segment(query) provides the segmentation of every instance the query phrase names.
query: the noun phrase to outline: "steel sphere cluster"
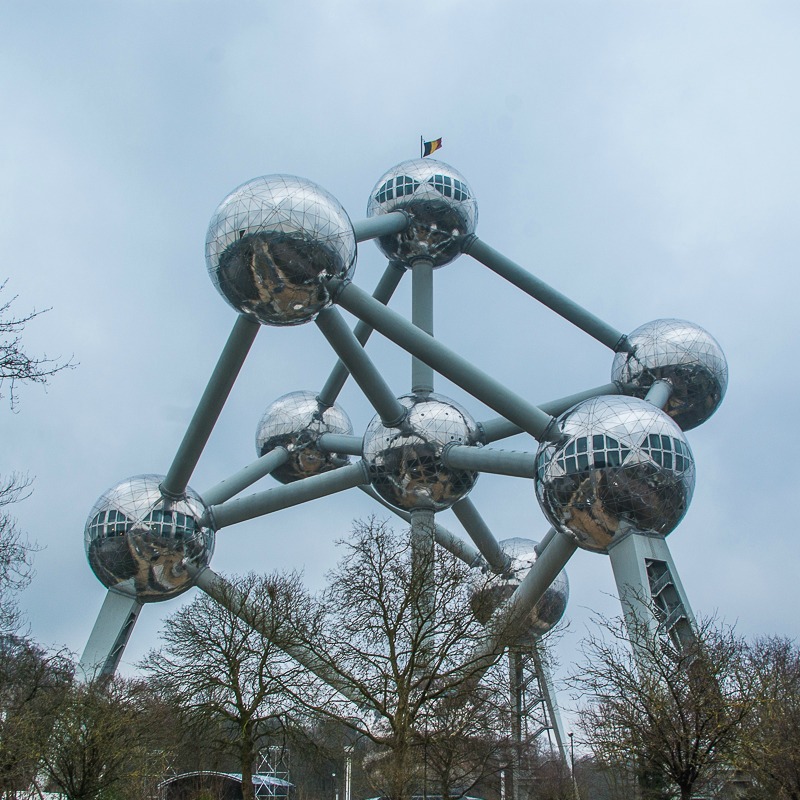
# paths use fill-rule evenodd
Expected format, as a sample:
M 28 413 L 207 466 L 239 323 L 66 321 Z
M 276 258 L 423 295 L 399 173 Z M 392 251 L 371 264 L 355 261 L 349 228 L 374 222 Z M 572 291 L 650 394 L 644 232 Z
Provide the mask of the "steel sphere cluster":
M 90 566 L 99 580 L 109 589 L 142 602 L 160 601 L 174 597 L 191 587 L 195 581 L 186 566 L 200 569 L 208 565 L 214 549 L 214 532 L 203 524 L 204 505 L 199 495 L 189 488 L 181 499 L 173 501 L 163 497 L 160 489 L 161 475 L 146 474 L 132 477 L 109 489 L 97 500 L 88 517 L 84 531 L 85 550 Z
M 488 576 L 482 573 L 476 575 L 470 590 L 470 605 L 476 619 L 483 624 L 487 624 L 496 610 L 506 601 L 510 599 L 537 559 L 536 541 L 519 537 L 499 541 L 500 546 L 510 559 L 510 567 L 504 574 Z M 566 573 L 562 569 L 523 622 L 523 630 L 515 632 L 514 645 L 522 645 L 547 633 L 561 620 L 565 612 L 569 595 L 569 585 Z
M 555 528 L 574 537 L 582 548 L 604 552 L 629 531 L 665 537 L 687 511 L 695 483 L 694 457 L 683 433 L 711 417 L 725 395 L 729 373 L 724 355 L 715 339 L 699 326 L 681 320 L 661 319 L 640 326 L 627 337 L 627 351 L 615 354 L 610 377 L 631 396 L 605 396 L 581 402 L 557 418 L 561 440 L 541 443 L 536 456 L 535 492 L 544 514 Z M 214 286 L 235 310 L 264 325 L 291 326 L 311 321 L 334 301 L 327 281 L 351 279 L 357 262 L 356 236 L 350 218 L 336 198 L 311 181 L 290 175 L 267 175 L 247 181 L 228 195 L 213 213 L 206 239 L 206 265 Z M 92 509 L 85 528 L 86 553 L 94 573 L 107 588 L 145 602 L 173 598 L 194 584 L 191 575 L 208 564 L 214 549 L 214 532 L 206 526 L 203 499 L 190 489 L 178 500 L 163 496 L 158 475 L 129 478 L 103 494 Z M 398 425 L 388 428 L 376 415 L 363 436 L 363 457 L 373 489 L 389 504 L 401 510 L 444 510 L 468 495 L 479 473 L 447 467 L 443 453 L 450 444 L 481 446 L 479 427 L 469 413 L 451 400 L 431 392 L 401 396 L 406 415 Z M 401 211 L 409 222 L 403 231 L 379 237 L 376 244 L 387 257 L 409 268 L 422 259 L 439 268 L 455 260 L 475 231 L 479 212 L 473 191 L 461 174 L 447 164 L 428 158 L 401 162 L 381 176 L 368 196 L 368 218 Z M 322 405 L 313 392 L 296 391 L 279 398 L 266 409 L 257 427 L 256 446 L 259 457 L 283 447 L 289 456 L 272 474 L 279 482 L 289 483 L 344 466 L 350 459 L 320 447 L 324 434 L 353 435 L 351 422 L 339 405 Z M 501 543 L 511 558 L 511 570 L 474 590 L 473 609 L 483 621 L 512 593 L 536 561 L 535 542 L 513 538 Z M 562 615 L 569 590 L 563 572 L 527 619 L 525 636 L 538 636 L 550 629 Z M 672 393 L 663 412 L 643 399 L 656 381 L 668 381 Z
M 467 411 L 453 401 L 434 393 L 404 395 L 398 400 L 408 410 L 404 420 L 396 427 L 386 427 L 377 414 L 367 427 L 363 442 L 363 457 L 369 469 L 372 486 L 388 503 L 405 510 L 427 508 L 436 511 L 444 510 L 467 495 L 474 485 L 479 475 L 475 472 L 450 468 L 445 465 L 442 457 L 445 447 L 450 444 L 475 445 L 479 440 L 479 432 L 477 424 Z
M 686 512 L 694 490 L 695 468 L 692 452 L 682 430 L 667 414 L 645 401 L 634 397 L 604 396 L 582 401 L 557 418 L 563 437 L 558 443 L 543 442 L 537 452 L 535 486 L 541 508 L 552 525 L 559 530 L 573 536 L 582 548 L 604 552 L 627 531 L 665 536 L 675 528 Z
M 295 391 L 280 397 L 267 408 L 258 426 L 256 434 L 256 448 L 258 456 L 262 456 L 279 447 L 285 448 L 288 453 L 288 460 L 270 474 L 281 483 L 287 483 L 344 466 L 350 461 L 348 456 L 325 451 L 319 445 L 320 437 L 326 433 L 348 435 L 353 433 L 352 423 L 340 405 L 324 406 L 312 391 Z

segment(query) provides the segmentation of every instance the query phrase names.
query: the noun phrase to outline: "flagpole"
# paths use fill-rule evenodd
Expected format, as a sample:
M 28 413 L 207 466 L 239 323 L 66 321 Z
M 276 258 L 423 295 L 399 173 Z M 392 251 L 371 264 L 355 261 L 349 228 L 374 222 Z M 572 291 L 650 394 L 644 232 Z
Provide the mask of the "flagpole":
M 420 158 L 424 158 L 424 146 L 423 141 L 424 143 L 424 138 L 421 134 L 420 139 Z

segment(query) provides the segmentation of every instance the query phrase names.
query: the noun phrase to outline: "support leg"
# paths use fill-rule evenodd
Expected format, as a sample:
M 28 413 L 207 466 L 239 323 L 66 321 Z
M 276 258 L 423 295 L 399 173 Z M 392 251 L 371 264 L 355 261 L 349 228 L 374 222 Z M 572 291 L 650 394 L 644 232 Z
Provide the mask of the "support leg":
M 142 607 L 137 600 L 115 592 L 108 591 L 79 663 L 77 674 L 79 678 L 85 682 L 110 677 L 116 671 L 129 638 Z
M 637 534 L 629 534 L 611 547 L 609 553 L 617 589 L 633 647 L 637 648 L 636 638 L 646 631 L 654 631 L 656 627 L 669 635 L 675 645 L 681 648 L 693 640 L 694 618 L 665 539 Z

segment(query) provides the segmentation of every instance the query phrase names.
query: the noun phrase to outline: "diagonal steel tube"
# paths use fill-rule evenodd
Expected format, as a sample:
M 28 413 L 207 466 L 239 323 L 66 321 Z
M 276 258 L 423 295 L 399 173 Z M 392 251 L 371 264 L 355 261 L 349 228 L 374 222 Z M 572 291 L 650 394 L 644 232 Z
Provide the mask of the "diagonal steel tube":
M 233 585 L 211 569 L 207 567 L 201 570 L 191 569 L 197 586 L 214 600 L 239 618 L 253 629 L 269 637 L 270 631 L 264 620 L 263 610 L 255 606 Z M 276 646 L 349 700 L 360 705 L 364 705 L 365 699 L 352 683 L 344 681 L 336 674 L 335 670 L 307 645 L 300 642 L 275 642 Z
M 355 380 L 387 427 L 396 427 L 406 415 L 406 410 L 401 404 L 350 329 L 336 307 L 331 307 L 323 310 L 316 318 L 316 324 Z M 381 308 L 385 307 L 378 303 Z
M 453 505 L 452 509 L 457 518 L 490 566 L 493 572 L 501 574 L 510 569 L 511 559 L 507 553 L 503 550 L 483 519 L 469 498 L 465 497 Z
M 374 329 L 393 341 L 455 383 L 538 439 L 559 439 L 560 434 L 553 418 L 525 400 L 511 392 L 499 382 L 477 368 L 473 364 L 413 325 L 400 315 L 383 306 L 353 284 L 337 279 L 331 279 L 328 283 L 332 291 L 336 293 L 335 302 L 356 316 L 372 325 Z
M 488 245 L 474 235 L 466 241 L 462 250 L 517 287 L 593 337 L 616 352 L 631 352 L 626 336 L 620 331 L 609 325 L 532 274 Z
M 258 323 L 243 315 L 239 315 L 209 381 L 172 463 L 160 487 L 163 494 L 172 498 L 178 498 L 183 495 L 193 472 L 260 327 Z
M 208 506 L 218 505 L 230 499 L 265 476 L 285 463 L 290 456 L 285 447 L 277 447 L 243 468 L 238 472 L 202 493 L 203 502 Z
M 369 482 L 367 469 L 363 462 L 359 462 L 241 498 L 230 500 L 220 505 L 210 506 L 204 516 L 204 521 L 211 525 L 215 530 L 309 501 L 331 495 Z
M 499 657 L 519 626 L 534 607 L 577 549 L 575 539 L 559 532 L 541 551 L 533 565 L 512 596 L 495 613 L 487 626 L 487 634 L 485 640 L 475 648 L 467 664 L 462 667 L 459 675 L 466 676 L 477 684 L 485 672 Z
M 541 410 L 553 416 L 557 416 L 581 401 L 603 395 L 614 395 L 623 393 L 623 387 L 616 383 L 609 383 L 603 385 L 538 405 Z M 503 417 L 499 417 L 479 423 L 482 434 L 483 442 L 487 444 L 524 432 L 521 427 Z
M 663 410 L 667 405 L 673 393 L 673 386 L 668 380 L 659 379 L 654 382 L 649 389 L 645 397 L 646 401 Z
M 395 261 L 390 261 L 373 293 L 372 297 L 386 306 L 406 271 L 405 265 Z M 325 406 L 332 406 L 335 402 L 345 383 L 350 372 L 340 359 L 334 367 L 329 377 L 318 396 L 318 400 Z M 359 320 L 353 331 L 355 337 L 362 346 L 366 344 L 373 330 L 371 326 Z

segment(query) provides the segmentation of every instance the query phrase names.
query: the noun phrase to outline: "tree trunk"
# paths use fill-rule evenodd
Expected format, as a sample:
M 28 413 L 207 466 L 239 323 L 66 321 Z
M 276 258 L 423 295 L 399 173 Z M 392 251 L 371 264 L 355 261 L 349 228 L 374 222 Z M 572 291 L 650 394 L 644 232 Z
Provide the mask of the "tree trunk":
M 243 800 L 254 800 L 253 773 L 253 763 L 255 755 L 249 726 L 245 726 L 242 732 L 242 738 L 240 748 L 240 767 L 242 778 L 242 792 Z

